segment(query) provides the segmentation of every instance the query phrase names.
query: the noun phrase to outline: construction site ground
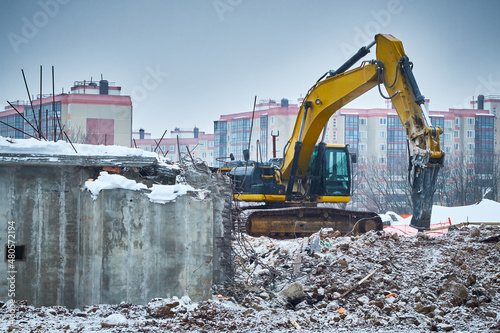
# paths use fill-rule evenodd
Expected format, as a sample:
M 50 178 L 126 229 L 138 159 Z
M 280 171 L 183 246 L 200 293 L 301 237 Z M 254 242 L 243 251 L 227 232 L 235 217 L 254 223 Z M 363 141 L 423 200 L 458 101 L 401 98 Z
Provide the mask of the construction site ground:
M 417 332 L 440 331 L 469 332 L 500 332 L 500 226 L 470 225 L 457 228 L 439 237 L 433 237 L 420 233 L 415 236 L 403 236 L 383 231 L 357 235 L 341 236 L 333 230 L 324 229 L 310 237 L 287 240 L 277 240 L 264 237 L 254 238 L 239 233 L 234 241 L 234 262 L 236 274 L 234 281 L 223 286 L 214 286 L 213 299 L 192 303 L 188 297 L 156 299 L 145 305 L 133 305 L 125 302 L 114 305 L 91 305 L 78 310 L 56 306 L 35 308 L 22 302 L 17 302 L 16 319 L 13 325 L 8 324 L 7 304 L 0 304 L 0 331 L 25 332 L 155 332 L 163 331 L 182 332 L 292 332 Z

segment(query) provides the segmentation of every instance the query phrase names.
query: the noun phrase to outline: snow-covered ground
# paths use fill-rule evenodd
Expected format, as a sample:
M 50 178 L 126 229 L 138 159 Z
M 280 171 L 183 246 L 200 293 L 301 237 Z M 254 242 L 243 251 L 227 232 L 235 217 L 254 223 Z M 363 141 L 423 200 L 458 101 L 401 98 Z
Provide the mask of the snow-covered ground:
M 186 297 L 151 300 L 148 305 L 116 304 L 89 305 L 81 309 L 69 309 L 59 306 L 42 307 L 36 308 L 21 301 L 16 302 L 15 320 L 10 323 L 9 308 L 11 303 L 0 304 L 0 332 L 154 332 L 163 331 L 186 332 L 287 332 L 300 330 L 307 332 L 416 332 L 439 331 L 477 332 L 500 330 L 500 226 L 467 225 L 438 237 L 430 237 L 426 234 L 403 236 L 386 231 L 372 232 L 363 235 L 342 237 L 333 230 L 324 230 L 310 237 L 290 240 L 277 240 L 264 237 L 256 238 L 238 234 L 233 244 L 236 275 L 234 281 L 223 286 L 214 286 L 213 299 L 194 303 Z M 102 189 L 121 188 L 148 192 L 149 198 L 160 203 L 170 201 L 192 189 L 186 185 L 157 186 L 147 189 L 143 185 L 122 176 L 102 172 L 98 178 L 85 183 L 85 188 L 97 197 Z M 36 140 L 12 140 L 0 137 L 0 153 L 71 155 L 76 154 L 71 146 L 64 142 L 40 142 Z M 157 157 L 156 154 L 123 147 L 75 145 L 80 154 L 97 155 Z M 434 212 L 455 223 L 485 219 L 482 215 L 476 218 L 475 206 L 469 206 L 455 216 L 451 212 L 434 208 Z M 482 213 L 487 210 L 500 211 L 490 202 L 482 200 L 489 207 L 477 209 Z M 374 274 L 364 282 L 358 283 L 370 274 Z
M 440 331 L 473 332 L 498 331 L 500 327 L 500 262 L 499 226 L 462 226 L 440 237 L 429 237 L 424 234 L 409 237 L 383 232 L 372 232 L 359 236 L 341 237 L 332 230 L 324 230 L 310 237 L 290 240 L 277 240 L 264 237 L 256 238 L 241 235 L 234 241 L 236 277 L 233 283 L 214 287 L 214 297 L 210 300 L 193 303 L 186 297 L 153 300 L 147 305 L 134 305 L 125 303 L 114 305 L 92 305 L 79 309 L 68 309 L 58 306 L 36 308 L 18 302 L 16 321 L 12 327 L 8 324 L 7 304 L 0 308 L 0 331 L 41 332 L 155 332 L 162 331 L 185 332 L 291 332 L 300 330 L 306 332 L 417 332 Z M 344 297 L 344 293 L 356 285 L 370 273 L 374 274 Z

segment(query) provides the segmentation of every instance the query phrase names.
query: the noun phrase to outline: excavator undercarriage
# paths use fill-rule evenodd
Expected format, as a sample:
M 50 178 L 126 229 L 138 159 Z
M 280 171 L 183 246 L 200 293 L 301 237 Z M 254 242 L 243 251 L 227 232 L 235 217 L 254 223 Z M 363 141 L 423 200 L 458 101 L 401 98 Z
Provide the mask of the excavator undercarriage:
M 289 208 L 267 209 L 253 211 L 246 220 L 246 230 L 249 235 L 257 237 L 262 236 L 266 236 L 276 238 L 292 238 L 309 236 L 323 228 L 332 228 L 341 232 L 342 235 L 364 233 L 373 230 L 382 230 L 383 226 L 381 218 L 376 214 L 367 212 L 353 211 L 323 207 L 293 207 Z

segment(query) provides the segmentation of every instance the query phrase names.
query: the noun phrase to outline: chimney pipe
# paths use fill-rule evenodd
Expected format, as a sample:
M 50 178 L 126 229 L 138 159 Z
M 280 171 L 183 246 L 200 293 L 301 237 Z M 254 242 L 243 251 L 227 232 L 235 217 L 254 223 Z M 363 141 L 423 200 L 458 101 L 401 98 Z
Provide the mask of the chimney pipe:
M 484 95 L 478 95 L 478 110 L 484 110 Z

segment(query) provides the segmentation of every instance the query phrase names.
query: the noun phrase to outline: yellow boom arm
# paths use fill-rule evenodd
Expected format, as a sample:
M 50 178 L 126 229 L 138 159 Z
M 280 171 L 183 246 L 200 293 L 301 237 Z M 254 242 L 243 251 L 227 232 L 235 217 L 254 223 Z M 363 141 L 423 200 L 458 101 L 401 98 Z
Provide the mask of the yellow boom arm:
M 343 106 L 376 86 L 384 85 L 389 95 L 407 134 L 410 151 L 410 171 L 409 178 L 412 189 L 413 214 L 412 225 L 420 230 L 429 229 L 432 200 L 437 172 L 442 165 L 444 155 L 440 147 L 439 139 L 442 129 L 432 127 L 429 118 L 422 109 L 424 98 L 420 93 L 411 69 L 412 65 L 405 53 L 401 41 L 390 35 L 377 34 L 373 43 L 362 49 L 337 70 L 326 73 L 309 91 L 300 108 L 291 138 L 285 154 L 281 172 L 284 180 L 288 180 L 287 189 L 287 197 L 291 195 L 295 181 L 305 177 L 312 153 L 320 135 L 330 117 Z M 370 48 L 376 44 L 376 60 L 363 62 L 360 67 L 347 71 L 347 69 L 369 52 Z

